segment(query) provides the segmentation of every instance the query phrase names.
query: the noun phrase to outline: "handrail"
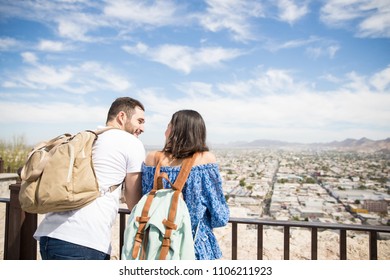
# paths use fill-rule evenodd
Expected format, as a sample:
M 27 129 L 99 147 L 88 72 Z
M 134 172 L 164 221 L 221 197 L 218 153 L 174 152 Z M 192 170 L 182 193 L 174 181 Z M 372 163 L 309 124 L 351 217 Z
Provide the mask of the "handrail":
M 311 259 L 316 261 L 318 250 L 318 229 L 323 229 L 340 230 L 340 242 L 339 246 L 340 254 L 340 260 L 347 260 L 347 230 L 356 231 L 369 232 L 369 256 L 370 260 L 378 260 L 377 251 L 377 233 L 381 232 L 390 233 L 390 227 L 386 226 L 356 225 L 339 224 L 310 222 L 288 221 L 266 220 L 247 218 L 237 218 L 231 217 L 228 222 L 232 224 L 232 260 L 237 260 L 238 242 L 238 232 L 237 228 L 238 224 L 242 224 L 257 225 L 257 259 L 262 261 L 263 255 L 263 230 L 264 226 L 283 227 L 284 241 L 284 260 L 290 260 L 290 227 L 296 227 L 307 228 L 311 229 Z M 126 215 L 131 213 L 128 209 L 119 209 L 120 219 L 120 251 L 123 244 L 124 234 Z
M 279 227 L 283 227 L 284 256 L 285 261 L 290 259 L 290 228 L 295 227 L 311 229 L 311 259 L 317 260 L 318 242 L 317 235 L 319 229 L 338 230 L 340 234 L 339 248 L 341 261 L 347 259 L 347 231 L 355 231 L 368 232 L 369 236 L 369 259 L 374 260 L 378 260 L 378 250 L 377 246 L 378 240 L 378 233 L 390 233 L 390 226 L 354 225 L 322 223 L 291 221 L 287 221 L 265 220 L 249 218 L 230 218 L 228 222 L 232 224 L 232 251 L 231 259 L 236 261 L 238 248 L 238 224 L 257 225 L 257 259 L 261 260 L 263 257 L 263 232 L 264 226 Z M 0 198 L 0 203 L 6 203 L 6 209 L 5 233 L 4 248 L 4 259 L 37 259 L 36 253 L 37 242 L 31 237 L 37 226 L 37 215 L 22 212 L 17 197 L 20 185 L 18 184 L 10 185 L 11 194 L 10 199 L 6 198 Z M 124 233 L 126 225 L 126 215 L 130 214 L 130 210 L 121 208 L 118 210 L 119 216 L 119 241 L 120 255 L 124 240 Z
M 237 259 L 237 224 L 251 224 L 258 225 L 258 230 L 257 259 L 262 259 L 263 247 L 263 225 L 283 227 L 284 241 L 284 259 L 289 260 L 289 247 L 290 243 L 289 240 L 290 228 L 292 227 L 311 228 L 311 260 L 317 260 L 317 240 L 318 229 L 331 229 L 340 231 L 340 241 L 339 245 L 340 255 L 340 260 L 347 260 L 347 235 L 346 233 L 348 230 L 355 231 L 369 232 L 369 256 L 370 260 L 377 260 L 377 233 L 383 232 L 386 233 L 390 233 L 390 227 L 386 226 L 358 225 L 335 224 L 329 223 L 304 222 L 292 221 L 261 220 L 260 220 L 259 219 L 237 218 L 230 218 L 229 221 L 233 225 L 232 234 L 232 258 L 233 260 Z
M 0 203 L 6 203 L 6 204 L 10 202 L 10 199 L 8 198 L 4 198 L 0 197 Z

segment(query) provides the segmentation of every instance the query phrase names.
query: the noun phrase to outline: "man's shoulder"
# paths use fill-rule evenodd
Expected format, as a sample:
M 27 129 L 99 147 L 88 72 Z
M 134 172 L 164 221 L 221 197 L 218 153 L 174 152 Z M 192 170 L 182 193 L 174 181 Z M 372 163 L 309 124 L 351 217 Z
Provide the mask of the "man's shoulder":
M 140 139 L 133 135 L 123 130 L 117 129 L 112 129 L 98 135 L 97 141 L 99 147 L 104 149 L 110 147 L 113 149 L 119 149 L 123 151 L 134 152 L 134 150 L 144 152 L 144 146 Z
M 108 138 L 110 138 L 116 140 L 124 139 L 137 142 L 141 142 L 140 141 L 137 137 L 130 133 L 124 130 L 118 129 L 111 129 L 98 136 L 105 136 Z

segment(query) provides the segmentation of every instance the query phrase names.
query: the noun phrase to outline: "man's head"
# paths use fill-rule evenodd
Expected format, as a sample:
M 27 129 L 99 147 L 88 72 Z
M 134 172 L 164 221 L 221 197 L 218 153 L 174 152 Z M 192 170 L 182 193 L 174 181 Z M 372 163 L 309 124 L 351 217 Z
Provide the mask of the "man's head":
M 141 102 L 132 98 L 128 97 L 118 97 L 112 104 L 109 110 L 107 118 L 106 125 L 117 127 L 130 133 L 137 137 L 144 131 L 144 125 L 145 121 L 144 112 L 144 107 Z

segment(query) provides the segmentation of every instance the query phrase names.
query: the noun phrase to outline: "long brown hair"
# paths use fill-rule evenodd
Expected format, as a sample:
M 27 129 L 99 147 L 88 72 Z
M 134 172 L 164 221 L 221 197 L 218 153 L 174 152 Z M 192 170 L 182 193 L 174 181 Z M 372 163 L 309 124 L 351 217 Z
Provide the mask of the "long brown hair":
M 171 130 L 170 134 L 167 138 L 163 151 L 172 154 L 174 158 L 185 158 L 190 156 L 196 152 L 210 151 L 206 144 L 206 127 L 203 119 L 201 115 L 197 112 L 193 110 L 180 110 L 173 114 L 171 121 L 170 120 Z

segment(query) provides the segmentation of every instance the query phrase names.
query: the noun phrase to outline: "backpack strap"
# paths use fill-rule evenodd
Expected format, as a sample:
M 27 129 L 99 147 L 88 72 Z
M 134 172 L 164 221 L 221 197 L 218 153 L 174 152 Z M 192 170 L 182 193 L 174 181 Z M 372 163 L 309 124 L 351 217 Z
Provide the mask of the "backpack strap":
M 101 134 L 109 130 L 114 129 L 120 129 L 112 126 L 107 126 L 96 130 L 87 130 L 93 133 L 97 136 L 100 134 Z
M 144 233 L 146 225 L 150 218 L 148 215 L 152 202 L 158 189 L 162 188 L 162 184 L 158 186 L 157 178 L 160 173 L 161 164 L 161 160 L 163 155 L 164 154 L 160 152 L 156 152 L 155 157 L 155 163 L 157 160 L 157 165 L 155 171 L 154 182 L 152 190 L 149 193 L 147 197 L 142 211 L 141 216 L 136 217 L 136 220 L 139 224 L 137 232 L 135 236 L 134 244 L 132 254 L 133 259 L 136 259 L 141 248 L 144 249 L 142 245 L 141 247 L 144 237 Z M 144 256 L 143 252 L 141 252 L 140 256 Z
M 172 197 L 171 205 L 168 216 L 168 219 L 164 219 L 162 222 L 166 228 L 164 236 L 162 243 L 159 260 L 165 260 L 168 253 L 171 241 L 170 238 L 173 230 L 177 230 L 177 224 L 176 226 L 175 221 L 180 195 L 182 190 L 191 170 L 195 160 L 197 156 L 197 153 L 194 153 L 191 157 L 184 160 L 182 164 L 181 169 L 177 178 L 173 186 L 167 177 L 166 173 L 161 173 L 163 174 L 159 175 L 168 180 L 174 190 L 174 193 Z M 165 176 L 161 175 L 165 174 Z

